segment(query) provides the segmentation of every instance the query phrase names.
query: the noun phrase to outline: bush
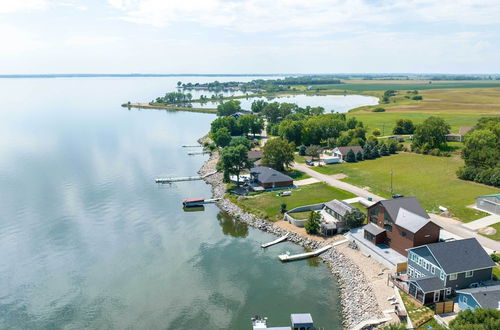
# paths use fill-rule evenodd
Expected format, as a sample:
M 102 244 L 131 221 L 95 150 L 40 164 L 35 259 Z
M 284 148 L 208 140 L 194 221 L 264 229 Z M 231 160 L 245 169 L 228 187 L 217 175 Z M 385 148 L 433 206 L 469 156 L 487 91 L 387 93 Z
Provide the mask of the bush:
M 429 155 L 436 156 L 440 156 L 441 154 L 441 153 L 440 149 L 436 148 L 432 149 L 428 152 Z
M 364 154 L 360 151 L 359 150 L 356 154 L 356 160 L 358 161 L 362 161 L 364 160 L 363 155 Z
M 389 155 L 389 151 L 386 145 L 384 143 L 380 149 L 380 155 L 383 156 L 387 156 Z
M 412 97 L 412 100 L 421 100 L 424 98 L 420 95 L 416 95 Z
M 353 150 L 351 149 L 347 152 L 346 157 L 346 161 L 352 163 L 352 162 L 356 162 L 356 156 Z
M 380 130 L 377 128 L 378 129 L 374 129 L 372 133 L 374 136 L 380 136 L 381 134 Z
M 500 255 L 498 254 L 492 254 L 490 255 L 492 260 L 495 262 L 500 262 Z
M 378 107 L 374 109 L 373 108 L 372 112 L 383 112 L 387 111 L 385 109 L 381 107 Z
M 469 309 L 463 310 L 459 312 L 455 319 L 450 322 L 450 329 L 462 330 L 475 329 L 500 329 L 500 310 L 480 308 L 475 308 L 473 309 Z
M 356 228 L 362 226 L 366 217 L 365 214 L 358 210 L 355 211 L 350 213 L 348 213 L 345 217 L 346 225 L 348 229 L 351 229 Z
M 465 180 L 473 181 L 497 187 L 500 187 L 500 168 L 496 168 L 484 169 L 478 168 L 471 166 L 465 166 L 460 168 L 457 172 L 458 178 Z

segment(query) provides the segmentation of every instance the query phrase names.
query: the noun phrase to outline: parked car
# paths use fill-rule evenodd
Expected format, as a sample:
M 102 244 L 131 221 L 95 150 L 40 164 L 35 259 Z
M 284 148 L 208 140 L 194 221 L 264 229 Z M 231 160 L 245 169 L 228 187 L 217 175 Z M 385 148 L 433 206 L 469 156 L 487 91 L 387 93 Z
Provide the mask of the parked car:
M 405 197 L 403 195 L 399 194 L 394 194 L 393 193 L 392 198 L 398 198 Z
M 314 162 L 313 162 L 310 160 L 306 160 L 305 164 L 306 162 L 306 165 L 310 166 L 314 166 Z

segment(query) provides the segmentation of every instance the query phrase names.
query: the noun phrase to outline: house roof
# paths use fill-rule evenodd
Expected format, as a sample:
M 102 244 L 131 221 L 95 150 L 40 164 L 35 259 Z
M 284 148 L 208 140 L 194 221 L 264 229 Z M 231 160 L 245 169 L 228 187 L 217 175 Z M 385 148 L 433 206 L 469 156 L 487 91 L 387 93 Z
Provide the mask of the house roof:
M 308 324 L 313 325 L 313 322 L 311 314 L 307 313 L 303 313 L 305 314 L 291 314 L 291 317 L 292 325 L 303 324 Z
M 386 230 L 370 222 L 370 223 L 366 224 L 368 225 L 363 226 L 363 229 L 376 236 L 386 231 Z
M 271 168 L 263 166 L 258 166 L 258 167 L 251 168 L 250 173 L 257 177 L 258 181 L 262 183 L 285 182 L 293 181 L 293 179 L 289 176 L 282 173 Z
M 461 134 L 457 133 L 448 133 L 450 134 L 446 134 L 446 136 L 451 136 L 458 137 L 463 136 Z
M 361 146 L 345 146 L 341 147 L 337 147 L 338 152 L 342 154 L 342 155 L 346 155 L 349 151 L 350 150 L 352 149 L 354 153 L 360 152 L 364 151 L 363 150 Z
M 395 222 L 397 225 L 413 233 L 417 232 L 431 221 L 429 219 L 409 211 L 403 208 L 400 208 Z
M 500 193 L 498 194 L 493 194 L 480 196 L 477 198 L 486 197 L 497 197 L 495 198 L 500 199 Z
M 479 269 L 494 267 L 495 264 L 483 248 L 475 238 L 471 238 L 467 239 L 457 240 L 436 243 L 425 245 L 427 247 L 446 274 L 456 273 Z M 415 251 L 413 249 L 407 249 Z
M 457 290 L 458 293 L 466 294 L 470 294 L 477 302 L 481 307 L 485 308 L 498 309 L 500 302 L 500 285 L 494 285 L 490 286 L 475 288 L 461 290 Z
M 403 208 L 408 211 L 415 214 L 425 218 L 430 218 L 426 211 L 422 207 L 418 201 L 415 197 L 402 197 L 389 200 L 383 200 L 377 203 L 382 204 L 385 209 L 392 220 L 393 219 L 395 222 L 400 209 Z
M 326 207 L 343 216 L 348 213 L 354 212 L 356 208 L 348 203 L 337 199 L 324 203 L 325 207 Z
M 422 290 L 423 292 L 427 292 L 441 290 L 445 288 L 443 283 L 438 277 L 434 276 L 427 276 L 429 277 L 414 278 L 410 278 L 409 281 L 411 281 L 418 285 Z
M 464 135 L 473 129 L 472 128 L 471 126 L 462 126 L 464 127 L 460 127 L 459 132 L 459 134 Z
M 249 151 L 248 152 L 248 158 L 250 159 L 257 160 L 262 158 L 263 156 L 263 151 L 261 150 L 251 150 Z

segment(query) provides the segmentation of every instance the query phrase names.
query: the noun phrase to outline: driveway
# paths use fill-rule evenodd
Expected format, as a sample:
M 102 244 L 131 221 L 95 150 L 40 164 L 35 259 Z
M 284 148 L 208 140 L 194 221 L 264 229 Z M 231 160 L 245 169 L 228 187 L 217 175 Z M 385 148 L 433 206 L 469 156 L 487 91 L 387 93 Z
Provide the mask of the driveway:
M 490 226 L 499 222 L 500 222 L 500 215 L 496 215 L 494 214 L 487 216 L 477 220 L 462 225 L 472 230 L 477 230 L 486 227 Z
M 466 227 L 465 224 L 459 221 L 434 214 L 429 214 L 431 218 L 434 222 L 445 230 L 462 238 L 468 238 L 475 237 L 480 243 L 483 246 L 494 251 L 500 251 L 500 242 L 498 242 L 483 236 Z M 368 199 L 370 196 L 374 202 L 385 199 L 380 196 L 376 195 L 366 190 L 345 182 L 335 179 L 331 176 L 318 173 L 308 166 L 304 164 L 294 163 L 292 167 L 310 175 L 310 176 L 337 188 L 339 188 L 350 192 L 356 195 Z

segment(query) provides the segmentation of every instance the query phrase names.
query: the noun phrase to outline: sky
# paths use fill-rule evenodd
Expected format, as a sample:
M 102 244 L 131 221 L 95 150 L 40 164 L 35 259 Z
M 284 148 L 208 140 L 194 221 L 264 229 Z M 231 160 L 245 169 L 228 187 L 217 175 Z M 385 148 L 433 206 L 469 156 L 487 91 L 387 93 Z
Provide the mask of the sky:
M 500 73 L 500 0 L 290 0 L 0 0 L 0 74 L 86 73 L 286 73 Z

